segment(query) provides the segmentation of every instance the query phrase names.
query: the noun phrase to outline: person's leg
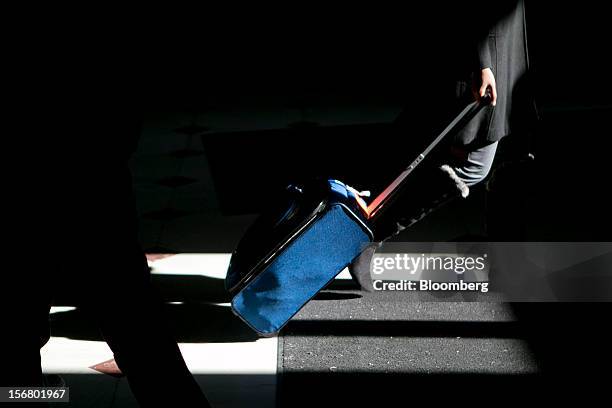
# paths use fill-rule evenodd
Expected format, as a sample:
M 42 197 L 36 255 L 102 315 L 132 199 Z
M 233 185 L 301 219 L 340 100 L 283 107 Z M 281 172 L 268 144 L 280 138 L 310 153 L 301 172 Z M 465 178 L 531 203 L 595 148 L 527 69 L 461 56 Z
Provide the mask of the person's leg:
M 144 253 L 139 244 L 136 212 L 132 197 L 131 176 L 125 161 L 99 160 L 78 169 L 81 185 L 69 183 L 71 205 L 65 212 L 64 224 L 71 225 L 67 241 L 71 256 L 66 260 L 68 272 L 67 280 L 71 294 L 77 295 L 79 305 L 97 321 L 103 335 L 113 352 L 118 366 L 126 376 L 132 391 L 141 406 L 166 406 L 205 407 L 209 405 L 198 385 L 188 369 L 175 340 L 165 322 L 160 298 L 154 289 Z
M 419 221 L 455 197 L 467 197 L 470 188 L 454 173 L 454 167 L 427 162 L 423 164 L 412 173 L 406 183 L 402 186 L 402 190 L 396 199 L 385 208 L 385 212 L 380 214 L 378 218 L 371 221 L 374 232 L 374 241 L 364 249 L 361 253 L 348 267 L 350 274 L 364 291 L 373 291 L 370 273 L 370 266 L 371 260 L 377 248 L 384 242 L 394 237 Z
M 458 178 L 462 181 L 469 187 L 473 186 L 483 181 L 489 175 L 495 156 L 497 150 L 498 142 L 495 142 L 473 149 L 452 148 L 454 155 L 457 158 L 452 162 L 451 167 Z
M 436 159 L 424 164 L 413 173 L 404 187 L 399 198 L 391 205 L 389 210 L 374 223 L 375 234 L 378 241 L 383 242 L 398 234 L 416 223 L 447 203 L 458 197 L 466 198 L 469 194 L 469 188 L 485 180 L 489 173 L 494 160 L 497 147 L 497 142 L 469 149 L 462 149 L 452 146 L 449 154 L 444 155 L 442 159 Z M 372 290 L 369 268 L 371 259 L 379 243 L 373 243 L 364 250 L 349 267 L 350 273 L 363 289 L 367 291 Z
M 43 385 L 43 377 L 41 367 L 40 350 L 47 342 L 49 338 L 49 322 L 50 292 L 46 291 L 44 283 L 33 276 L 23 286 L 17 285 L 11 290 L 16 292 L 8 297 L 16 302 L 5 305 L 12 309 L 4 311 L 8 318 L 3 323 L 6 330 L 3 334 L 1 355 L 3 364 L 0 373 L 0 386 L 39 387 Z
M 99 270 L 100 275 L 107 272 L 110 276 L 91 282 L 99 286 L 86 294 L 90 299 L 84 302 L 85 308 L 96 320 L 106 341 L 113 352 L 117 365 L 126 376 L 131 389 L 141 406 L 156 406 L 160 404 L 166 406 L 204 407 L 209 406 L 199 386 L 189 371 L 176 342 L 165 320 L 161 298 L 152 285 L 145 257 L 136 244 L 132 249 L 127 248 L 107 259 L 118 263 L 105 261 L 95 268 L 103 267 L 107 271 Z M 108 294 L 104 301 L 104 293 Z
M 11 236 L 12 249 L 11 256 L 16 260 L 15 264 L 8 263 L 3 272 L 0 299 L 2 328 L 0 338 L 0 386 L 43 386 L 40 349 L 49 341 L 49 313 L 53 291 L 53 258 L 54 252 L 47 240 L 51 235 L 41 219 L 45 209 L 40 209 L 39 213 L 24 212 L 24 218 L 16 218 L 14 225 L 18 226 L 20 231 L 6 236 Z M 24 202 L 31 203 L 36 199 L 28 197 Z M 33 258 L 43 262 L 31 262 Z
M 490 172 L 497 148 L 497 142 L 482 146 L 462 148 L 450 147 L 449 152 L 439 157 L 432 157 L 412 174 L 404 187 L 397 201 L 392 204 L 392 209 L 378 221 L 379 231 L 379 239 L 383 241 L 409 227 L 445 204 L 458 197 L 467 198 L 471 187 L 484 181 Z

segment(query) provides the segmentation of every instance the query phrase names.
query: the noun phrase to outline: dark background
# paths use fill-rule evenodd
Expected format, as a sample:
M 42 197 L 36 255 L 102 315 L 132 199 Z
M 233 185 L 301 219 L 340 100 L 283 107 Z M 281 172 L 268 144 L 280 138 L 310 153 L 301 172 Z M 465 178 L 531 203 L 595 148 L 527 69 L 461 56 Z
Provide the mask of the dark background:
M 340 96 L 365 98 L 380 95 L 414 103 L 418 98 L 411 90 L 433 78 L 414 78 L 424 65 L 434 72 L 445 72 L 447 68 L 435 66 L 442 60 L 435 58 L 444 42 L 452 44 L 470 25 L 468 9 L 448 2 L 413 2 L 408 8 L 382 6 L 334 8 L 303 7 L 293 12 L 284 13 L 280 10 L 240 10 L 234 14 L 202 11 L 184 19 L 184 24 L 168 15 L 171 28 L 141 33 L 140 43 L 135 43 L 130 60 L 139 55 L 144 65 L 139 75 L 150 76 L 146 92 L 160 96 L 167 92 L 168 98 L 154 98 L 156 104 L 174 106 L 178 103 L 236 102 L 237 98 L 250 97 L 265 101 L 267 97 L 286 95 L 303 97 L 324 92 L 335 92 Z M 595 2 L 561 4 L 543 1 L 527 1 L 527 7 L 530 51 L 541 103 L 564 102 L 585 105 L 605 104 L 607 100 L 605 75 L 609 67 L 606 55 L 607 33 L 604 8 Z M 486 8 L 486 2 L 471 1 L 464 4 L 479 4 Z M 447 46 L 445 52 L 453 51 Z
M 431 82 L 444 79 L 445 63 L 453 63 L 440 55 L 451 50 L 455 34 L 469 21 L 457 8 L 441 2 L 413 3 L 408 7 L 387 8 L 383 6 L 334 8 L 303 7 L 293 12 L 276 14 L 271 10 L 250 10 L 217 19 L 201 13 L 202 23 L 195 27 L 186 22 L 179 30 L 145 38 L 143 61 L 145 109 L 153 115 L 169 111 L 201 112 L 221 106 L 240 110 L 242 106 L 282 104 L 293 107 L 326 106 L 331 112 L 344 101 L 371 106 L 397 105 L 409 111 L 418 107 Z M 534 89 L 542 120 L 533 133 L 531 150 L 537 157 L 536 165 L 522 178 L 517 173 L 515 183 L 521 184 L 515 195 L 531 195 L 525 212 L 519 212 L 515 218 L 530 218 L 538 231 L 531 239 L 562 240 L 607 240 L 610 202 L 607 194 L 608 126 L 610 83 L 610 64 L 605 57 L 608 37 L 604 10 L 595 3 L 582 4 L 527 1 L 528 36 Z M 376 182 L 384 184 L 407 162 L 414 145 L 414 135 L 399 136 L 384 127 L 358 125 L 354 128 L 327 128 L 304 122 L 288 130 L 232 134 L 224 133 L 203 137 L 222 210 L 229 214 L 258 212 L 264 200 L 288 182 L 315 175 L 338 177 L 359 187 L 376 189 Z M 509 215 L 515 210 L 512 203 L 499 211 Z M 361 112 L 354 111 L 354 120 L 359 125 Z M 243 197 L 264 197 L 257 200 L 247 200 Z
M 41 125 L 21 129 L 36 135 L 43 157 L 34 159 L 47 168 L 65 167 L 71 175 L 81 173 L 85 184 L 93 163 L 135 152 L 141 124 L 179 112 L 193 117 L 217 110 L 232 110 L 238 118 L 247 107 L 278 106 L 304 111 L 313 106 L 326 109 L 333 117 L 338 107 L 347 103 L 358 106 L 344 122 L 356 128 L 333 128 L 315 123 L 293 123 L 290 128 L 273 130 L 242 126 L 239 133 L 211 128 L 194 135 L 202 140 L 221 212 L 228 215 L 256 213 L 288 182 L 315 175 L 338 177 L 360 188 L 380 189 L 407 162 L 414 147 L 414 135 L 407 132 L 404 138 L 387 132 L 395 110 L 381 126 L 360 123 L 371 110 L 391 106 L 410 111 L 420 106 L 429 86 L 443 77 L 458 37 L 468 23 L 462 5 L 478 2 L 412 2 L 405 7 L 384 5 L 319 7 L 301 2 L 290 9 L 240 6 L 228 11 L 199 8 L 176 10 L 145 8 L 136 11 L 102 10 L 68 16 L 31 21 L 30 28 L 38 28 L 30 37 L 27 26 L 13 33 L 25 74 L 13 81 L 19 89 L 19 98 L 26 101 L 28 122 Z M 604 7 L 596 2 L 567 3 L 527 1 L 527 19 L 534 88 L 542 119 L 534 134 L 532 150 L 537 162 L 528 172 L 515 172 L 514 185 L 505 187 L 506 193 L 519 186 L 515 196 L 529 195 L 529 202 L 514 217 L 535 222 L 531 239 L 564 240 L 609 240 L 608 160 L 610 65 L 606 57 L 609 35 Z M 502 199 L 508 205 L 497 214 L 515 214 L 512 201 Z M 414 115 L 415 127 L 421 117 Z

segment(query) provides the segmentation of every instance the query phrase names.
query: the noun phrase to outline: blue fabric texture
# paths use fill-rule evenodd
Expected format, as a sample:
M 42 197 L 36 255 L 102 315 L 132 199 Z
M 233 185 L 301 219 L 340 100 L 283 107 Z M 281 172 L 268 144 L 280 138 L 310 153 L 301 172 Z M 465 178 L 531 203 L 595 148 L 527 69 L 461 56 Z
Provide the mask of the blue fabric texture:
M 361 252 L 363 245 L 371 240 L 360 224 L 353 219 L 341 205 L 335 204 L 328 207 L 327 211 L 288 246 L 274 261 L 240 292 L 232 300 L 233 310 L 256 331 L 265 335 L 273 334 L 279 331 L 287 322 L 297 312 Z

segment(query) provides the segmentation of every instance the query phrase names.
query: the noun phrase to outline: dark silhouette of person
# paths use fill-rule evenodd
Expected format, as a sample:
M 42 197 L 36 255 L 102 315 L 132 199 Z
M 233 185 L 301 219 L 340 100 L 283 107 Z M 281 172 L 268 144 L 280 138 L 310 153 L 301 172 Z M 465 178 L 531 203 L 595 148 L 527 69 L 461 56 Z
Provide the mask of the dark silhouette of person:
M 80 54 L 77 62 L 71 49 L 65 63 L 55 70 L 51 68 L 43 73 L 37 101 L 42 106 L 30 120 L 47 137 L 32 147 L 37 167 L 34 194 L 23 201 L 32 204 L 23 210 L 30 221 L 27 241 L 21 242 L 27 257 L 34 241 L 38 264 L 19 273 L 20 284 L 14 285 L 15 306 L 7 323 L 13 328 L 4 335 L 4 351 L 12 354 L 15 359 L 3 359 L 3 386 L 42 386 L 40 349 L 49 339 L 49 310 L 54 298 L 59 296 L 85 312 L 97 325 L 113 353 L 118 366 L 127 379 L 134 395 L 141 406 L 168 406 L 205 407 L 210 405 L 187 367 L 176 342 L 165 322 L 161 298 L 152 285 L 150 273 L 144 253 L 138 241 L 137 219 L 128 160 L 135 148 L 140 130 L 142 97 L 137 70 L 131 71 L 126 61 L 116 56 L 106 59 L 102 55 L 86 56 Z M 60 60 L 65 56 L 55 53 L 54 58 Z
M 416 69 L 423 80 L 414 86 L 419 97 L 419 104 L 412 104 L 401 113 L 396 122 L 398 137 L 414 136 L 415 152 L 400 152 L 409 162 L 420 152 L 419 148 L 425 145 L 465 106 L 473 100 L 481 100 L 488 91 L 491 96 L 491 105 L 486 107 L 459 132 L 442 143 L 409 178 L 399 197 L 375 223 L 379 241 L 390 239 L 454 198 L 467 198 L 471 187 L 483 182 L 489 175 L 497 152 L 499 141 L 509 135 L 524 139 L 537 117 L 531 93 L 525 90 L 529 60 L 527 40 L 525 5 L 523 0 L 502 0 L 498 1 L 478 1 L 446 5 L 441 11 L 429 10 L 438 19 L 423 36 L 421 54 L 423 67 Z M 372 244 L 349 268 L 362 286 L 371 289 L 369 282 L 369 261 L 377 246 Z

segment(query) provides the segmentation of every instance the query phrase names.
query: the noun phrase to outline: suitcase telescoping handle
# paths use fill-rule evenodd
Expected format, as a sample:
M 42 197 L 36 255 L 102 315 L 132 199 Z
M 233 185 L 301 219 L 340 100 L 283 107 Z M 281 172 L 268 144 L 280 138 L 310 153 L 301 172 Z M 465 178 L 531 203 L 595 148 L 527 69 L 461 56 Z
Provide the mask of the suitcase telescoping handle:
M 474 101 L 464 108 L 461 112 L 427 147 L 392 183 L 367 206 L 366 212 L 370 220 L 374 219 L 381 214 L 381 209 L 388 204 L 398 191 L 400 187 L 406 179 L 434 148 L 449 134 L 461 129 L 468 122 L 475 117 L 480 110 L 491 103 L 491 96 L 488 90 L 487 94 L 478 101 Z

